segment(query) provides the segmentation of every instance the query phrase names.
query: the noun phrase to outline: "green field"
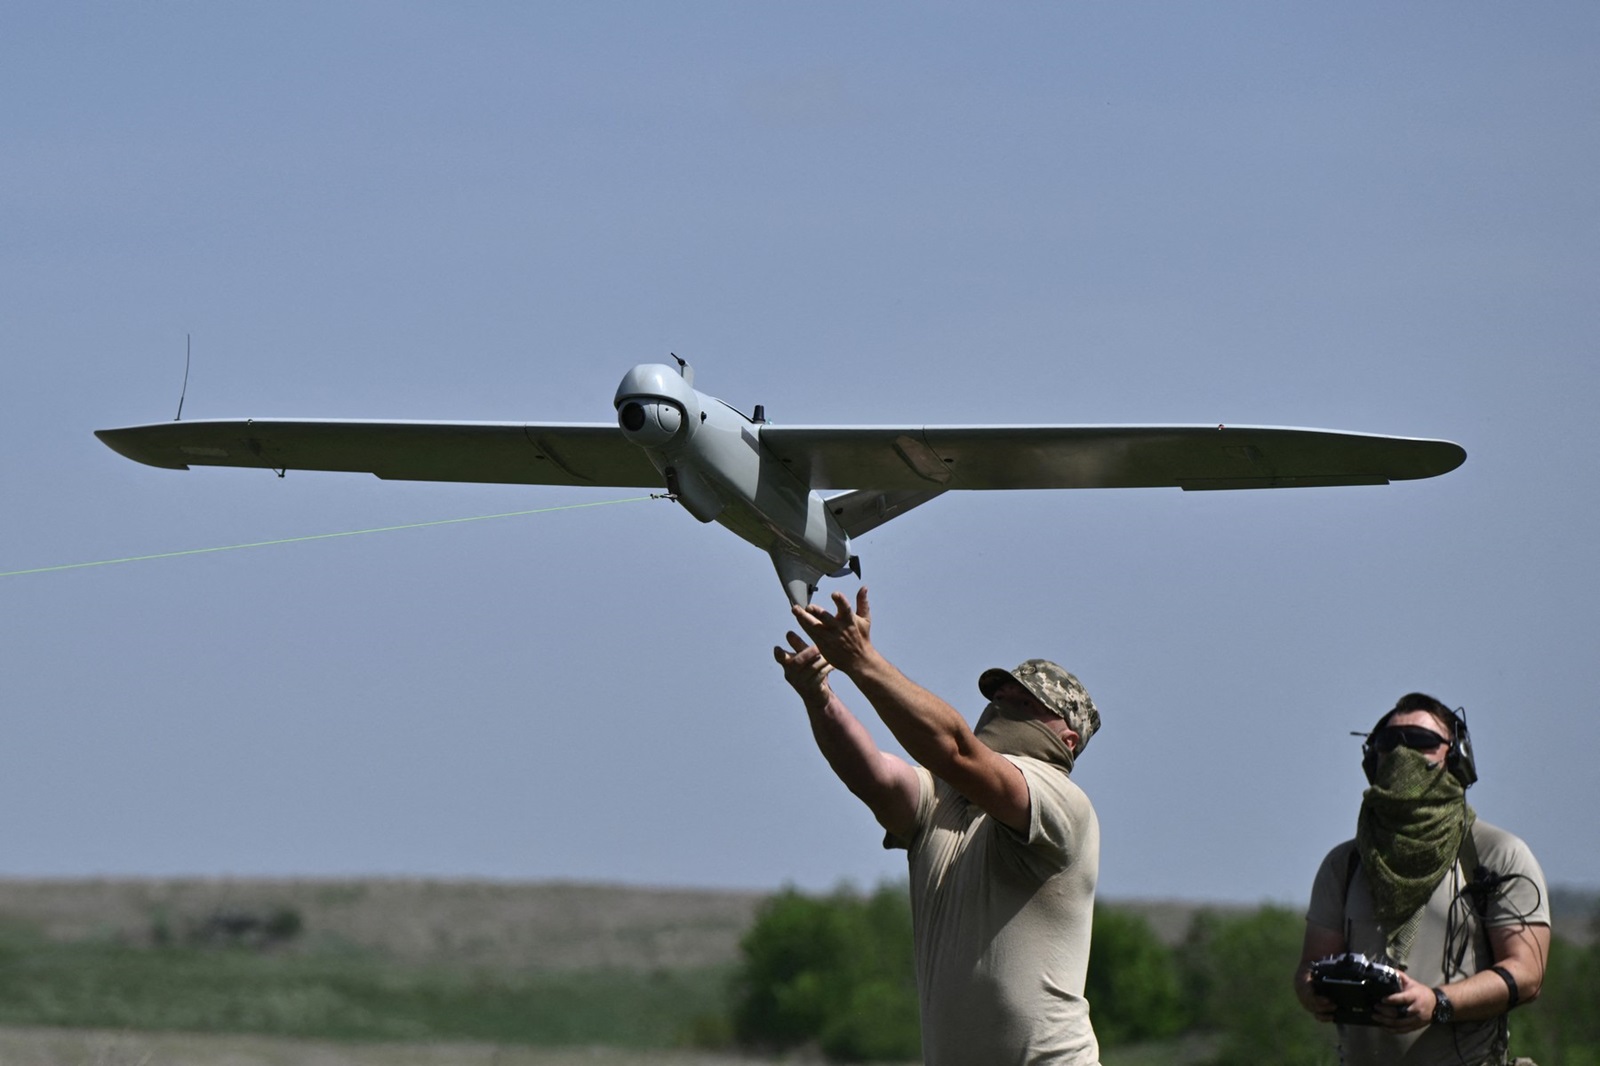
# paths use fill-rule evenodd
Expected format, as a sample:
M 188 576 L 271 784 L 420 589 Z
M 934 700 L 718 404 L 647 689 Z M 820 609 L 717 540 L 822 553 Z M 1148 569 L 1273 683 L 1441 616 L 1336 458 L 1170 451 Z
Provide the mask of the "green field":
M 17 1034 L 54 1028 L 106 1032 L 242 1033 L 351 1043 L 671 1049 L 720 1038 L 728 978 L 758 897 L 750 893 L 645 890 L 607 886 L 386 881 L 356 882 L 177 880 L 173 881 L 0 882 L 0 1025 Z
M 0 1062 L 12 1066 L 388 1066 L 771 1066 L 778 1060 L 711 1051 L 652 1049 L 622 1049 L 597 1046 L 550 1048 L 473 1043 L 438 1043 L 418 1042 L 353 1044 L 292 1038 L 234 1034 L 227 1035 L 0 1027 Z M 1103 1066 L 1196 1066 L 1205 1061 L 1211 1045 L 1203 1041 L 1187 1040 L 1122 1049 L 1104 1055 Z M 814 1059 L 797 1058 L 789 1061 L 814 1063 Z
M 647 972 L 625 971 L 507 972 L 396 964 L 369 955 L 279 954 L 245 948 L 139 947 L 99 943 L 53 943 L 14 934 L 0 945 L 0 1025 L 259 1033 L 361 1041 L 423 1041 L 462 1040 L 514 1044 L 563 1045 L 601 1043 L 622 1047 L 670 1048 L 693 1039 L 695 1019 L 722 1013 L 726 968 Z
M 752 893 L 638 889 L 613 886 L 392 881 L 180 881 L 0 882 L 0 1066 L 233 1066 L 494 1063 L 498 1066 L 745 1066 L 763 1061 L 730 1048 L 730 977 L 740 960 L 739 944 L 766 897 Z M 1200 988 L 1184 999 L 1216 999 L 1199 1017 L 1221 1029 L 1185 1031 L 1173 1040 L 1103 1047 L 1105 1066 L 1197 1066 L 1238 1047 L 1234 1027 L 1265 1023 L 1277 1037 L 1310 1024 L 1287 994 L 1287 976 L 1298 950 L 1297 916 L 1280 908 L 1208 908 L 1214 931 L 1235 930 L 1225 994 Z M 1558 940 L 1547 1000 L 1519 1013 L 1520 1027 L 1538 1049 L 1569 1058 L 1592 1047 L 1592 1014 L 1576 1009 L 1600 977 L 1600 952 L 1582 935 Z M 1192 904 L 1105 904 L 1106 911 L 1133 915 L 1181 953 L 1197 925 Z M 1572 895 L 1561 908 L 1577 919 L 1594 912 L 1594 897 Z M 1244 1021 L 1229 1019 L 1246 985 Z

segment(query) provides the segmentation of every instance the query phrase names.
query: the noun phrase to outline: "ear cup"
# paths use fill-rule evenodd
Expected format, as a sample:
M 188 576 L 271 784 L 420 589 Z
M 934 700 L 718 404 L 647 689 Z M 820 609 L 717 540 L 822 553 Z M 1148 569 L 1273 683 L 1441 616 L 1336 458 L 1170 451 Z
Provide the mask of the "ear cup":
M 1466 788 L 1477 782 L 1478 776 L 1470 736 L 1464 715 L 1464 708 L 1452 713 L 1453 739 L 1446 760 L 1447 769 Z

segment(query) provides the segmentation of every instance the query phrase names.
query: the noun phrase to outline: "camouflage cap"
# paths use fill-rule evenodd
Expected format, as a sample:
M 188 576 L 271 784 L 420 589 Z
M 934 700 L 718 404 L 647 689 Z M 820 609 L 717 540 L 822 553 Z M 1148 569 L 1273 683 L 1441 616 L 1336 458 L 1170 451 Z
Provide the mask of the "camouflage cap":
M 1081 753 L 1100 726 L 1100 714 L 1085 688 L 1075 676 L 1054 662 L 1042 659 L 1028 659 L 1011 671 L 995 668 L 984 671 L 979 678 L 979 689 L 984 696 L 991 699 L 1004 681 L 1013 680 L 1030 692 L 1049 709 L 1061 717 L 1079 736 L 1077 754 Z

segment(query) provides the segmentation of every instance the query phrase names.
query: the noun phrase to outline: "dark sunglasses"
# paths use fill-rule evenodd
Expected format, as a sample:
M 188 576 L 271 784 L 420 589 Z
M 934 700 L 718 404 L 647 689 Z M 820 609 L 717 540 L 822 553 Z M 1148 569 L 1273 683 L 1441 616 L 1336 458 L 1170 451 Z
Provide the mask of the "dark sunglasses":
M 1448 739 L 1429 729 L 1417 726 L 1387 726 L 1376 731 L 1371 738 L 1372 747 L 1380 753 L 1387 753 L 1402 745 L 1408 748 L 1421 751 L 1430 751 L 1449 742 Z

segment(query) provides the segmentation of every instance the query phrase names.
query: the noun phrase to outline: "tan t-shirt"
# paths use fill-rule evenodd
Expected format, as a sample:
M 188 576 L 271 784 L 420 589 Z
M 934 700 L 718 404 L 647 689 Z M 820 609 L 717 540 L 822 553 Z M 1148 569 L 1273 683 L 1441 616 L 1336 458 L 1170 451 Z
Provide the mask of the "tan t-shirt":
M 1493 965 L 1492 955 L 1470 897 L 1460 893 L 1467 881 L 1458 861 L 1429 898 L 1404 968 L 1413 979 L 1432 987 L 1456 981 Z M 1481 1063 L 1493 1055 L 1500 1022 L 1496 1019 L 1431 1026 L 1410 1034 L 1393 1034 L 1377 1026 L 1340 1026 L 1340 1038 L 1346 1066 L 1458 1066 Z M 1375 917 L 1371 893 L 1360 863 L 1350 876 L 1350 861 L 1356 844 L 1353 839 L 1334 848 L 1323 861 L 1313 885 L 1307 920 L 1316 926 L 1345 932 L 1347 949 L 1383 961 L 1386 937 Z M 1548 894 L 1542 870 L 1524 841 L 1508 832 L 1477 819 L 1472 830 L 1479 863 L 1498 874 L 1513 875 L 1489 896 L 1485 913 L 1488 927 L 1550 923 Z
M 923 1050 L 925 1066 L 1092 1066 L 1098 1062 L 1098 1048 L 1084 995 L 1099 856 L 1099 824 L 1089 799 L 1061 769 L 1033 758 L 1006 755 L 1023 772 L 1030 792 L 1030 821 L 1026 835 L 1007 828 L 920 767 L 921 790 L 914 833 L 909 841 L 886 839 L 886 846 L 908 846 Z

